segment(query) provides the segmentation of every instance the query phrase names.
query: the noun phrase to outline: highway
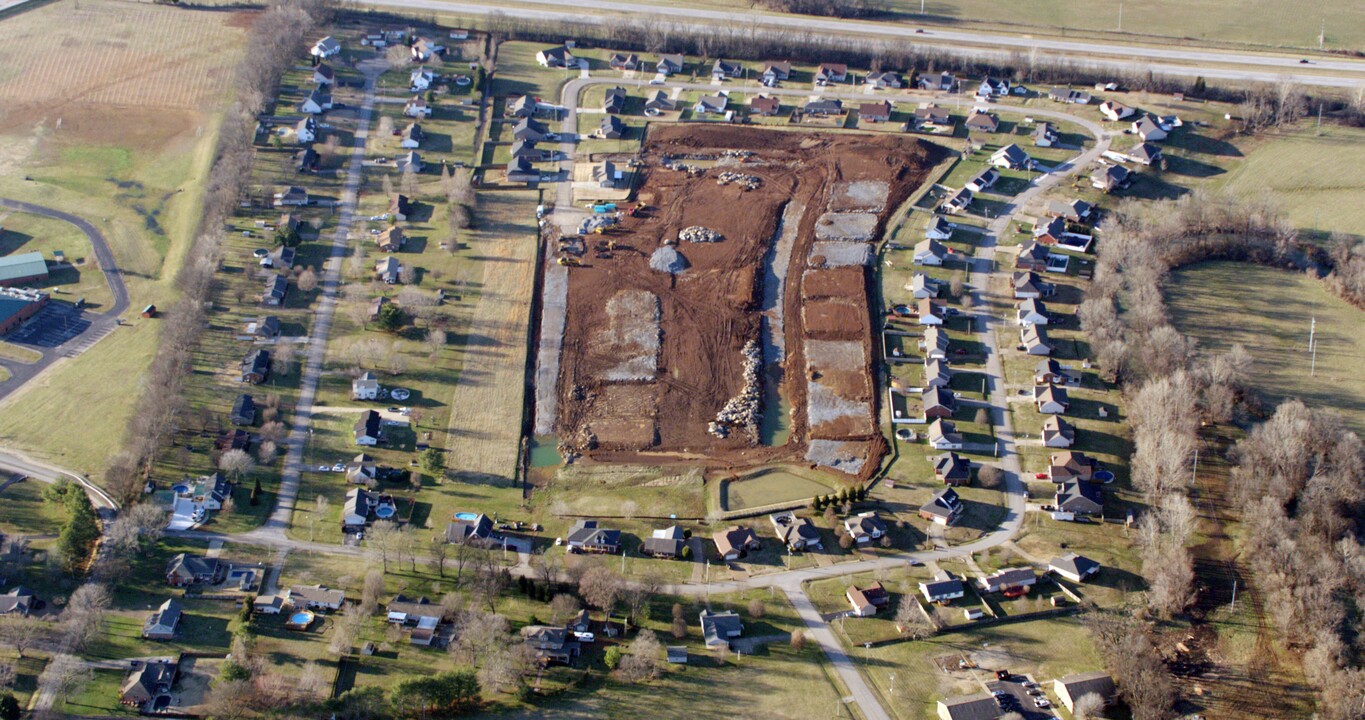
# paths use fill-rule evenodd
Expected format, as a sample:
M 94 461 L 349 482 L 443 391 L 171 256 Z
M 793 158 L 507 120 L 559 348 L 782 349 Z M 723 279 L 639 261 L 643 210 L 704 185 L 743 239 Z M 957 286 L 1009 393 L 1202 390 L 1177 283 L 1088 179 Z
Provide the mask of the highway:
M 1148 69 L 1170 75 L 1241 81 L 1278 82 L 1286 79 L 1302 85 L 1340 88 L 1365 87 L 1365 61 L 1314 55 L 1311 64 L 1300 64 L 1301 56 L 1295 55 L 1168 46 L 1154 46 L 996 34 L 976 31 L 926 29 L 922 34 L 916 26 L 907 24 L 675 6 L 659 3 L 647 5 L 613 0 L 535 0 L 531 4 L 511 6 L 491 0 L 487 3 L 464 0 L 361 0 L 362 4 L 408 11 L 417 10 L 441 11 L 463 15 L 486 15 L 494 13 L 527 19 L 603 23 L 635 15 L 652 22 L 669 21 L 678 26 L 700 24 L 764 30 L 850 36 L 880 40 L 910 40 L 979 59 L 1008 59 L 1017 54 L 1033 51 L 1079 63 L 1117 70 Z

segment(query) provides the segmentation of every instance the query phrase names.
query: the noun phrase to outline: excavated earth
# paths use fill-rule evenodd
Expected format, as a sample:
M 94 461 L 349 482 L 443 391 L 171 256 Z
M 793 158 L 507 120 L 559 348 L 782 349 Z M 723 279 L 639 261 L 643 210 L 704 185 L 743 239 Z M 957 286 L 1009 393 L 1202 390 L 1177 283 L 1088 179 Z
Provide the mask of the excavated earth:
M 848 247 L 843 255 L 856 256 L 867 230 L 875 241 L 888 218 L 941 158 L 944 149 L 912 138 L 889 135 L 819 134 L 727 126 L 653 125 L 642 152 L 637 200 L 648 207 L 635 218 L 624 212 L 614 233 L 587 236 L 583 267 L 570 267 L 567 318 L 558 388 L 560 399 L 557 433 L 561 441 L 592 462 L 650 463 L 701 462 L 714 469 L 738 469 L 785 460 L 825 464 L 856 476 L 875 471 L 887 446 L 878 429 L 874 375 L 875 339 L 869 306 L 869 268 L 812 255 L 818 227 L 855 230 L 821 242 Z M 787 350 L 781 366 L 781 393 L 791 407 L 792 434 L 782 447 L 752 446 L 742 432 L 718 439 L 706 429 L 727 400 L 743 390 L 743 346 L 761 332 L 764 265 L 787 203 L 803 209 L 789 266 L 772 268 L 784 281 L 780 325 Z M 718 231 L 725 239 L 712 243 L 677 242 L 688 268 L 675 274 L 650 269 L 650 256 L 692 225 Z M 716 181 L 727 169 L 762 179 L 755 189 Z M 859 213 L 862 217 L 832 218 L 831 213 Z M 753 152 L 742 160 L 726 150 Z

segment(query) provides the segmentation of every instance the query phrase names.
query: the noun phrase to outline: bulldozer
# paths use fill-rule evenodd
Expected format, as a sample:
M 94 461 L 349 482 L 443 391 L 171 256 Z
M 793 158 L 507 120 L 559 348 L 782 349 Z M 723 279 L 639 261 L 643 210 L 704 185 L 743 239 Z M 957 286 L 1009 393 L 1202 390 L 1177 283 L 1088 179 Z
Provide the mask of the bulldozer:
M 557 265 L 572 267 L 581 267 L 582 263 L 579 259 L 569 256 L 560 256 L 557 260 Z

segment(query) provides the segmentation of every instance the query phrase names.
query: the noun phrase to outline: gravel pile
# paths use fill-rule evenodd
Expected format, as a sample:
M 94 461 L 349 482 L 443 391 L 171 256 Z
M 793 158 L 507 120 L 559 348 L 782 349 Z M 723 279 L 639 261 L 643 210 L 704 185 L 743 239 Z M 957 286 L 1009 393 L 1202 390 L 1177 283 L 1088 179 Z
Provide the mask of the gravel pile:
M 720 242 L 724 237 L 718 232 L 702 226 L 691 226 L 680 231 L 678 236 L 680 240 L 696 243 L 709 243 Z
M 746 190 L 756 189 L 761 185 L 762 179 L 756 176 L 730 171 L 724 171 L 718 175 L 717 181 L 719 185 L 727 185 L 733 183 L 741 184 Z
M 743 375 L 744 385 L 739 394 L 729 400 L 717 415 L 715 421 L 708 424 L 708 433 L 719 438 L 726 438 L 733 429 L 742 429 L 755 445 L 758 441 L 758 427 L 761 416 L 762 394 L 760 371 L 762 363 L 762 352 L 760 344 L 755 340 L 749 340 L 741 351 L 744 357 Z
M 687 269 L 689 265 L 687 261 L 677 249 L 671 246 L 666 245 L 661 247 L 652 254 L 649 263 L 651 268 L 658 271 L 676 275 Z

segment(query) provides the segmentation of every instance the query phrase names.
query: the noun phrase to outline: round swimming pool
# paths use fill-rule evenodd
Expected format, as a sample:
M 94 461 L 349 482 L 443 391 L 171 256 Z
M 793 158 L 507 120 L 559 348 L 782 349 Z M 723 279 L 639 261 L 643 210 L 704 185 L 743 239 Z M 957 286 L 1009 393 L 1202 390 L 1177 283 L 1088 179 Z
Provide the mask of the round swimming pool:
M 1093 473 L 1093 477 L 1096 482 L 1107 483 L 1113 481 L 1115 478 L 1114 474 L 1110 471 L 1104 470 L 1100 470 Z
M 477 515 L 475 513 L 467 512 L 458 512 L 453 514 L 456 520 L 472 521 L 477 519 Z
M 183 494 L 188 492 L 190 488 L 187 484 L 181 483 L 182 484 L 177 484 L 172 487 L 173 492 L 177 494 Z
M 286 624 L 287 629 L 306 630 L 316 617 L 313 612 L 305 610 L 301 610 L 290 615 Z
M 384 505 L 375 509 L 376 518 L 385 519 L 392 517 L 395 513 L 395 510 L 392 506 Z

